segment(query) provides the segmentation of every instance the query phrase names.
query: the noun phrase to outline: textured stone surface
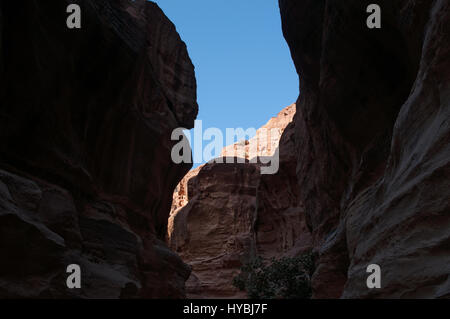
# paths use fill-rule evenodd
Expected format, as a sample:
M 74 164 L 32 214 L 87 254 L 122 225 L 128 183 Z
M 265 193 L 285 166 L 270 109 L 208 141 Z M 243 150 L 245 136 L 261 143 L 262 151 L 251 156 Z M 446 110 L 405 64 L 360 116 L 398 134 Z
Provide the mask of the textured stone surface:
M 172 129 L 176 127 L 192 127 L 197 111 L 194 68 L 188 56 L 185 44 L 180 39 L 173 25 L 153 2 L 141 1 L 78 1 L 82 9 L 82 30 L 69 30 L 66 26 L 66 6 L 73 1 L 5 1 L 0 4 L 0 209 L 0 297 L 184 297 L 184 283 L 191 271 L 165 244 L 168 217 L 174 188 L 188 169 L 189 165 L 174 165 L 170 158 Z M 82 271 L 82 290 L 66 289 L 66 266 L 73 263 L 80 264 Z
M 299 201 L 299 193 L 295 172 L 296 161 L 293 135 L 295 126 L 291 123 L 295 110 L 295 105 L 291 105 L 280 112 L 277 117 L 271 119 L 264 127 L 284 134 L 281 140 L 274 141 L 261 136 L 258 153 L 252 153 L 252 143 L 257 143 L 257 136 L 249 141 L 226 147 L 221 154 L 228 155 L 241 155 L 247 159 L 251 159 L 253 155 L 264 156 L 272 155 L 279 145 L 281 155 L 279 172 L 274 175 L 261 175 L 259 163 L 228 164 L 208 163 L 190 172 L 178 186 L 175 193 L 169 225 L 169 237 L 170 245 L 192 268 L 192 273 L 186 284 L 187 296 L 193 298 L 233 298 L 245 297 L 245 293 L 239 291 L 232 286 L 232 280 L 239 271 L 241 264 L 251 257 L 258 255 L 264 258 L 278 257 L 286 255 L 294 256 L 310 248 L 311 240 L 305 221 L 303 207 Z
M 450 106 L 450 3 L 444 0 L 430 1 L 411 0 L 377 1 L 382 9 L 382 29 L 370 31 L 366 26 L 366 7 L 371 1 L 279 0 L 284 34 L 289 44 L 300 78 L 300 96 L 297 103 L 298 109 L 294 119 L 297 160 L 297 175 L 309 227 L 312 231 L 315 250 L 319 255 L 318 266 L 313 279 L 314 296 L 326 298 L 339 297 L 355 298 L 376 297 L 424 297 L 428 298 L 449 297 L 450 293 L 450 220 L 449 216 L 450 138 L 449 118 Z M 380 264 L 382 271 L 382 289 L 369 290 L 366 286 L 366 266 L 372 263 Z

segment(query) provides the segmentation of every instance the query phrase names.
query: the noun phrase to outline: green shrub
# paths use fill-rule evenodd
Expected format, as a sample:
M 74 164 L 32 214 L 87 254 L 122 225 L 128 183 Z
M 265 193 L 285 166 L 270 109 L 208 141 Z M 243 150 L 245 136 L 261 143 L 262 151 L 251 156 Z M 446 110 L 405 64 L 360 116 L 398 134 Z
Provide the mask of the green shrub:
M 311 252 L 298 257 L 290 258 L 272 259 L 269 265 L 265 265 L 263 261 L 260 257 L 255 258 L 241 267 L 241 272 L 233 280 L 233 285 L 242 291 L 246 291 L 249 298 L 254 299 L 305 299 L 311 297 L 311 288 L 310 279 L 314 269 L 313 259 Z

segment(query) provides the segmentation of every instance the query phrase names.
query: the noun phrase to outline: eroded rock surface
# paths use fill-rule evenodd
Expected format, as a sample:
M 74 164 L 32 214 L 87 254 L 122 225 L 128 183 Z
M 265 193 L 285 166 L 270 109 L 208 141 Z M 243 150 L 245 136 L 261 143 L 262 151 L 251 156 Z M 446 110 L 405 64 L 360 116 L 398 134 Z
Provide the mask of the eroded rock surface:
M 409 0 L 381 0 L 377 2 L 382 7 L 382 29 L 372 31 L 366 27 L 366 8 L 371 1 L 279 0 L 284 30 L 300 79 L 300 95 L 294 120 L 297 161 L 297 172 L 301 201 L 304 205 L 308 224 L 312 231 L 315 250 L 319 256 L 313 280 L 314 296 L 318 298 L 364 298 L 369 297 L 411 298 L 416 297 L 437 298 L 450 296 L 450 201 L 450 165 L 450 2 L 443 0 L 431 1 Z M 382 288 L 369 290 L 366 285 L 366 267 L 372 263 L 380 264 L 382 271 Z
M 189 165 L 174 165 L 170 157 L 172 142 L 169 136 L 175 127 L 192 127 L 197 111 L 194 69 L 184 44 L 173 26 L 156 4 L 146 1 L 128 1 L 87 0 L 78 2 L 82 9 L 82 29 L 69 30 L 66 26 L 66 7 L 71 1 L 4 1 L 0 5 L 0 249 L 2 256 L 0 263 L 0 297 L 90 297 L 112 298 L 157 297 L 174 298 L 185 296 L 184 283 L 191 270 L 165 244 L 168 217 L 174 188 L 189 169 Z M 82 289 L 69 291 L 66 286 L 66 267 L 70 264 L 80 264 L 82 272 Z

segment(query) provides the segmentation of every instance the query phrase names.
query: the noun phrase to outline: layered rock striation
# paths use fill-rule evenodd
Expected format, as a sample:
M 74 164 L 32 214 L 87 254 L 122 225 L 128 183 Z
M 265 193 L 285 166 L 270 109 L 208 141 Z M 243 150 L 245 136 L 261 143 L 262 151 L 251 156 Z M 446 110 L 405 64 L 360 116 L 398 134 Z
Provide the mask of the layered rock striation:
M 82 10 L 82 29 L 66 28 L 66 7 L 71 1 L 4 1 L 0 5 L 0 249 L 2 256 L 0 263 L 0 297 L 158 298 L 184 297 L 184 283 L 191 270 L 165 244 L 167 224 L 174 188 L 189 169 L 190 165 L 175 165 L 170 158 L 173 143 L 169 137 L 175 127 L 192 127 L 197 113 L 195 74 L 188 53 L 175 28 L 155 3 L 147 1 L 128 1 L 87 0 L 78 2 Z M 71 264 L 80 264 L 82 272 L 82 288 L 71 290 L 66 287 L 66 267 Z

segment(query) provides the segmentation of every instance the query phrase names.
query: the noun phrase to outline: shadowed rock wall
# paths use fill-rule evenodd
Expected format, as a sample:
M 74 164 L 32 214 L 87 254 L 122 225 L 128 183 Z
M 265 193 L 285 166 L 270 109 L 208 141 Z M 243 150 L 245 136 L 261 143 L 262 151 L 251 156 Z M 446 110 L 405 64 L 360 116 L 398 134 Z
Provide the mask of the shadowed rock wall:
M 372 31 L 366 27 L 366 9 L 370 1 L 304 0 L 279 0 L 284 30 L 300 79 L 300 93 L 295 121 L 296 132 L 297 176 L 309 227 L 312 231 L 315 250 L 319 256 L 313 281 L 315 297 L 382 297 L 405 298 L 422 297 L 431 298 L 448 297 L 450 293 L 450 220 L 449 216 L 450 138 L 449 118 L 450 112 L 450 3 L 446 1 L 397 0 L 393 1 L 376 1 L 382 7 L 382 29 Z M 372 263 L 380 264 L 382 271 L 382 288 L 370 290 L 366 285 L 366 266 Z
M 154 2 L 90 0 L 76 1 L 82 9 L 82 29 L 69 30 L 66 26 L 66 6 L 75 1 L 4 1 L 0 5 L 0 249 L 2 256 L 0 263 L 0 297 L 184 297 L 184 281 L 188 278 L 190 270 L 164 243 L 173 190 L 191 166 L 173 164 L 170 157 L 172 142 L 169 136 L 175 127 L 191 128 L 197 114 L 195 74 L 187 51 L 174 26 Z M 66 267 L 70 264 L 80 264 L 82 271 L 82 290 L 66 289 Z

